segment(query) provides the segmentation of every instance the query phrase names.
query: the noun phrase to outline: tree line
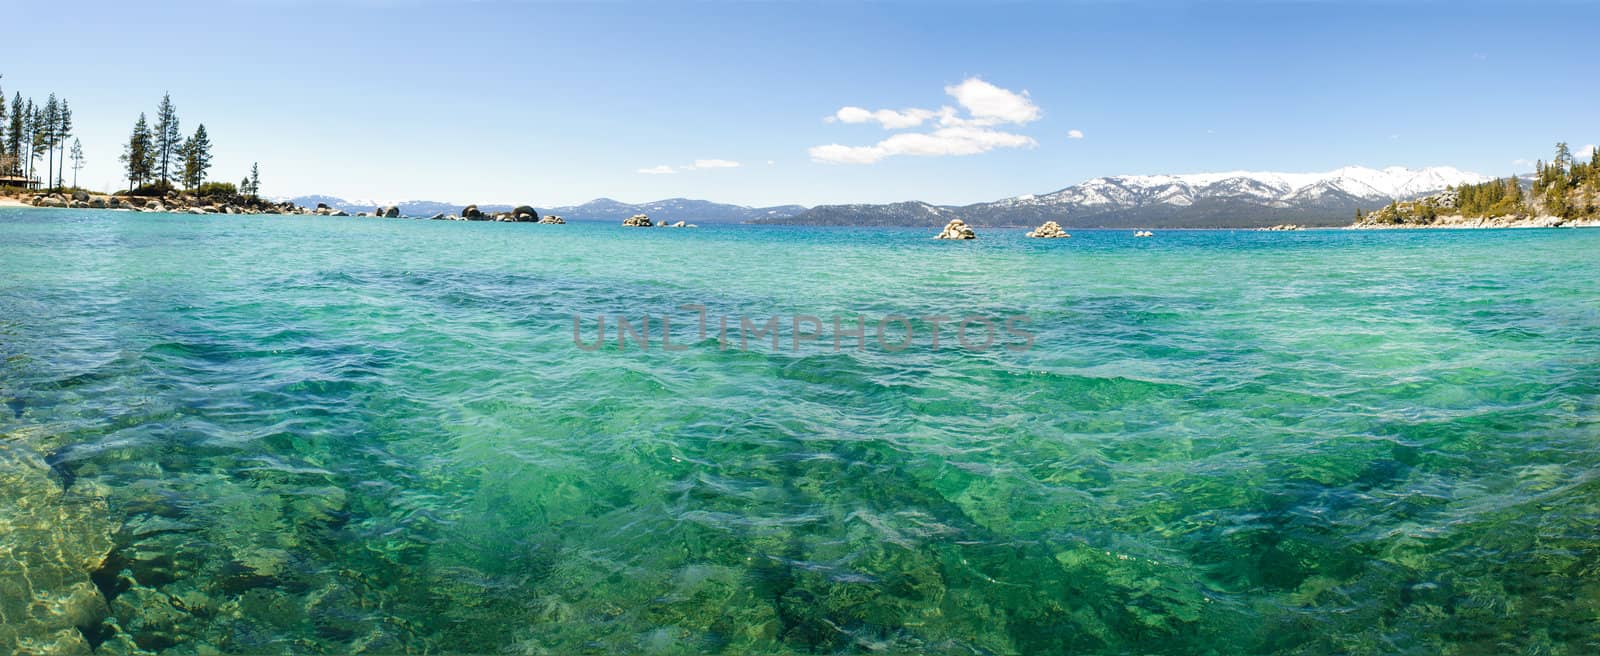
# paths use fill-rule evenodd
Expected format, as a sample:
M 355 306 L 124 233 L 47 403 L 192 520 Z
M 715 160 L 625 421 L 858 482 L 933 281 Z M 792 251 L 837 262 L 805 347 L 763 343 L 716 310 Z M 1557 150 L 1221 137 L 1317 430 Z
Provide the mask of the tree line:
M 212 167 L 212 142 L 204 124 L 200 124 L 190 136 L 184 137 L 177 111 L 169 93 L 164 95 L 156 110 L 153 125 L 146 113 L 140 113 L 120 158 L 129 187 L 129 193 L 136 195 L 161 195 L 174 190 L 174 180 L 186 190 L 210 194 L 242 195 L 254 200 L 259 198 L 259 165 L 253 164 L 249 175 L 238 184 L 207 182 L 206 178 Z
M 73 132 L 73 115 L 69 102 L 52 92 L 42 104 L 16 93 L 7 107 L 4 90 L 0 87 L 0 177 L 21 178 L 31 181 L 42 180 L 41 187 L 66 188 L 65 173 L 70 159 L 73 176 L 73 188 L 77 186 L 77 174 L 83 167 L 83 147 Z
M 1466 184 L 1449 188 L 1445 193 L 1410 202 L 1395 201 L 1386 207 L 1368 214 L 1357 213 L 1357 222 L 1404 224 L 1430 224 L 1443 214 L 1456 214 L 1467 218 L 1551 216 L 1567 221 L 1582 219 L 1600 219 L 1600 148 L 1594 148 L 1587 155 L 1587 161 L 1575 156 L 1566 142 L 1557 143 L 1554 159 L 1548 162 L 1539 160 L 1531 177 L 1509 176 L 1475 184 Z

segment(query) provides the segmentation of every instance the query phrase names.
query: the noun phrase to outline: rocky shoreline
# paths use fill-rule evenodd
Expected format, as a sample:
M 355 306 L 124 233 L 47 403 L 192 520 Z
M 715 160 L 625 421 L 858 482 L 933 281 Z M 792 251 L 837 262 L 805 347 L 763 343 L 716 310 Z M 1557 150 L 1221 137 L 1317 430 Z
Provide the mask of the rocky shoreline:
M 1510 216 L 1488 217 L 1466 217 L 1459 215 L 1444 215 L 1429 223 L 1391 223 L 1359 222 L 1346 227 L 1351 230 L 1466 229 L 1546 228 L 1567 228 L 1600 227 L 1600 220 L 1566 220 L 1553 216 L 1540 216 L 1528 217 Z
M 202 215 L 288 215 L 375 218 L 536 223 L 546 225 L 566 225 L 564 217 L 554 215 L 540 216 L 533 206 L 522 205 L 508 212 L 482 212 L 477 205 L 466 205 L 459 214 L 438 213 L 427 217 L 405 217 L 397 206 L 376 207 L 370 212 L 359 212 L 353 215 L 344 210 L 320 203 L 314 208 L 301 207 L 289 202 L 272 202 L 238 196 L 210 197 L 174 192 L 158 198 L 150 197 L 95 194 L 79 191 L 70 194 L 58 193 L 29 193 L 15 199 L 0 195 L 0 206 L 12 206 L 46 208 L 101 209 L 136 212 L 155 212 Z M 623 221 L 622 226 L 629 227 L 696 228 L 696 224 L 683 221 L 653 221 L 641 213 Z

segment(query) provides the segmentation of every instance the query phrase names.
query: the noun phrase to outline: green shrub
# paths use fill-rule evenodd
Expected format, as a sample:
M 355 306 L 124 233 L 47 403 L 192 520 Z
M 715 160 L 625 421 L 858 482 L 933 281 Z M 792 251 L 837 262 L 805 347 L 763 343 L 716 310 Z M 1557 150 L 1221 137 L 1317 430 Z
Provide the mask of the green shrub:
M 127 195 L 133 196 L 156 197 L 161 197 L 174 190 L 173 186 L 170 183 L 158 181 L 153 183 L 141 186 L 128 192 Z
M 222 182 L 208 182 L 202 184 L 193 191 L 198 195 L 204 197 L 234 197 L 238 195 L 237 187 L 234 183 Z

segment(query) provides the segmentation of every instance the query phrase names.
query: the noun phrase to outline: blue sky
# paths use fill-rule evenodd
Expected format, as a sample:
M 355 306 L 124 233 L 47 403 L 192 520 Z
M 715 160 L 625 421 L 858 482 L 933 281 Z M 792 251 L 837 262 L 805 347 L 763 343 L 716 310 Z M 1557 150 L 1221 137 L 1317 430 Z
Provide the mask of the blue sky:
M 1448 165 L 1494 175 L 1532 168 L 1515 160 L 1548 157 L 1558 139 L 1580 146 L 1600 141 L 1600 85 L 1596 85 L 1596 3 L 1255 2 L 855 3 L 583 3 L 417 0 L 248 0 L 12 3 L 0 19 L 0 87 L 42 100 L 51 90 L 70 99 L 88 160 L 84 186 L 109 189 L 121 186 L 116 158 L 139 111 L 152 112 L 163 91 L 171 92 L 187 132 L 203 122 L 217 148 L 212 178 L 235 181 L 259 160 L 266 195 L 325 193 L 357 199 L 568 204 L 603 196 L 636 202 L 681 196 L 756 205 L 920 200 L 965 203 L 1053 190 L 1100 175 L 1236 170 L 1318 171 L 1349 165 Z M 893 129 L 842 108 L 895 111 Z

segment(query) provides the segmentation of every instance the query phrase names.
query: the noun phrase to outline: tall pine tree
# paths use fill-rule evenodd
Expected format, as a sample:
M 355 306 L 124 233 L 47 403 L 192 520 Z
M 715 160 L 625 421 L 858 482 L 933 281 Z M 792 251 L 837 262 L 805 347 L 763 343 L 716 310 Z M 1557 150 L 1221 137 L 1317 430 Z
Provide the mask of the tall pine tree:
M 125 169 L 130 185 L 130 191 L 142 186 L 152 177 L 155 162 L 154 139 L 145 114 L 141 113 L 134 127 L 128 143 L 121 158 L 125 165 Z
M 203 123 L 197 129 L 194 135 L 185 141 L 180 148 L 182 157 L 182 176 L 184 185 L 190 189 L 198 188 L 204 181 L 205 176 L 211 165 L 211 144 Z
M 158 108 L 154 130 L 155 142 L 154 146 L 158 157 L 158 179 L 164 183 L 170 183 L 170 176 L 173 171 L 173 161 L 183 140 L 178 117 L 169 94 L 165 94 Z
M 22 99 L 20 93 L 16 93 L 11 105 L 10 122 L 5 134 L 6 149 L 10 157 L 10 173 L 14 175 L 22 175 L 22 160 L 24 144 L 24 136 L 26 116 Z
M 55 139 L 58 148 L 61 152 L 61 156 L 57 159 L 58 163 L 57 176 L 57 186 L 64 186 L 64 174 L 67 152 L 67 140 L 72 137 L 73 125 L 70 107 L 66 99 L 62 98 L 60 102 Z
M 78 187 L 78 174 L 84 166 L 83 163 L 84 155 L 80 141 L 74 137 L 70 155 L 72 160 L 72 170 L 74 171 L 73 184 L 74 189 Z

